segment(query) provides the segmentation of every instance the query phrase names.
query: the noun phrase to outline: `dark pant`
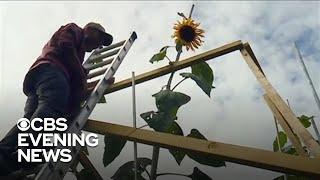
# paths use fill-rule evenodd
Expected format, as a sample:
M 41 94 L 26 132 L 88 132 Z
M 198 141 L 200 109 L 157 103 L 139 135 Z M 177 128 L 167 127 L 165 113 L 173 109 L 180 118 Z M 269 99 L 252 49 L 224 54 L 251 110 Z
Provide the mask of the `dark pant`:
M 33 69 L 26 75 L 23 86 L 23 90 L 27 97 L 27 99 L 24 110 L 24 117 L 31 121 L 35 118 L 52 118 L 56 119 L 61 117 L 65 117 L 68 104 L 70 97 L 70 84 L 63 71 L 51 64 L 42 64 L 37 67 Z M 0 155 L 5 156 L 15 162 L 17 162 L 17 155 L 12 153 L 17 150 L 18 136 L 19 130 L 16 125 L 15 125 L 4 138 L 0 142 Z M 35 132 L 30 130 L 29 133 L 36 135 L 42 132 Z M 2 164 L 4 162 L 0 162 L 0 169 Z M 32 146 L 28 147 L 29 149 L 33 148 Z

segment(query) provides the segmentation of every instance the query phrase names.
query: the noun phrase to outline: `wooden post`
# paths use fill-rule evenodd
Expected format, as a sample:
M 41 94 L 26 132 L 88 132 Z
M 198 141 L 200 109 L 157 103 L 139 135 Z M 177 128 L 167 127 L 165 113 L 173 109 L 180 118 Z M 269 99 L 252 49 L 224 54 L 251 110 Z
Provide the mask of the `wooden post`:
M 299 121 L 295 115 L 290 109 L 274 88 L 267 79 L 266 77 L 259 67 L 258 62 L 253 53 L 249 44 L 245 43 L 242 49 L 240 50 L 243 56 L 249 67 L 268 95 L 268 96 L 275 105 L 281 114 L 284 118 L 284 119 L 293 130 L 301 139 L 306 146 L 307 146 L 310 151 L 315 157 L 319 157 L 320 155 L 320 146 L 308 131 L 303 126 Z

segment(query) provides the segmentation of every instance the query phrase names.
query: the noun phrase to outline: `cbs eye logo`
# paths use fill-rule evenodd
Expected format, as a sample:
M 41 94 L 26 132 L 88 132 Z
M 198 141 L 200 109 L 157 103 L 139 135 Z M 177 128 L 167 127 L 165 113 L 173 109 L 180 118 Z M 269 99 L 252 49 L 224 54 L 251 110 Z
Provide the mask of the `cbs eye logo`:
M 29 120 L 25 118 L 22 118 L 18 120 L 17 125 L 18 129 L 22 131 L 27 131 L 30 127 L 30 121 Z

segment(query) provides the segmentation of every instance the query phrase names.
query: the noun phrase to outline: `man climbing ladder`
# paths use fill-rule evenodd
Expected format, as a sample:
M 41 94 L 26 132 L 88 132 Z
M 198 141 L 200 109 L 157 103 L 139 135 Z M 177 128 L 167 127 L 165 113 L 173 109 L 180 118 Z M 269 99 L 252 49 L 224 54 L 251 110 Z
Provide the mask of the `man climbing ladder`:
M 113 38 L 110 34 L 106 33 L 104 28 L 100 24 L 91 22 L 82 28 L 73 23 L 62 26 L 56 31 L 48 42 L 43 48 L 42 53 L 30 68 L 25 77 L 23 85 L 23 91 L 27 98 L 24 110 L 25 112 L 24 117 L 31 120 L 35 118 L 51 118 L 56 119 L 60 117 L 64 117 L 68 120 L 73 119 L 75 115 L 79 112 L 81 102 L 87 95 L 87 72 L 82 65 L 84 58 L 85 52 L 89 52 L 101 46 L 107 46 L 112 43 Z M 17 158 L 17 138 L 19 130 L 15 125 L 4 138 L 0 142 L 0 176 L 5 176 L 16 170 L 23 168 L 29 168 L 35 165 L 30 163 L 18 163 Z M 109 78 L 108 83 L 112 84 L 115 78 Z M 27 133 L 37 134 L 31 131 Z M 43 126 L 40 123 L 38 125 Z

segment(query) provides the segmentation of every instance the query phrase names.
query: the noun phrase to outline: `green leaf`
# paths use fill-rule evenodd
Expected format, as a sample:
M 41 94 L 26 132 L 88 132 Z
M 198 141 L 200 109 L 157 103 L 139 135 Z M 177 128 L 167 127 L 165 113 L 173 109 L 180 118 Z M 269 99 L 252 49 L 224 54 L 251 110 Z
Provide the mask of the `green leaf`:
M 106 103 L 106 99 L 103 95 L 100 100 L 99 99 L 98 103 Z
M 115 173 L 111 178 L 111 179 L 118 180 L 131 180 L 135 179 L 134 176 L 134 161 L 129 161 L 121 166 Z M 138 180 L 145 180 L 145 179 L 142 175 L 143 172 L 145 172 L 145 170 L 148 165 L 151 165 L 152 160 L 148 158 L 137 158 L 137 170 Z
M 153 128 L 156 131 L 164 132 L 169 128 L 170 128 L 176 117 L 177 116 L 171 116 L 173 115 L 168 113 L 162 112 L 158 112 L 150 111 L 148 112 L 147 112 L 140 114 L 141 118 L 142 118 L 148 123 L 149 127 Z
M 191 97 L 185 94 L 179 92 L 175 92 L 170 90 L 161 90 L 161 91 L 151 96 L 155 97 L 157 107 L 159 110 L 160 111 L 168 113 L 172 115 L 172 116 L 176 116 L 176 114 L 179 108 L 180 107 L 185 104 L 189 102 L 191 99 Z
M 183 105 L 190 101 L 191 98 L 189 96 L 179 92 L 175 92 L 168 90 L 163 90 L 151 96 L 155 97 L 157 107 L 159 111 L 157 112 L 151 111 L 140 114 L 141 118 L 142 118 L 148 123 L 149 127 L 150 127 L 157 131 L 164 132 L 169 128 L 171 127 L 174 120 L 177 119 L 176 115 L 179 108 Z
M 192 159 L 198 162 L 198 163 L 210 166 L 217 167 L 226 166 L 225 161 L 220 160 L 210 157 L 211 156 L 200 155 L 196 153 L 187 153 L 188 156 Z M 189 137 L 199 139 L 208 140 L 196 129 L 192 129 L 189 135 L 186 136 Z
M 311 126 L 311 122 L 309 121 L 313 120 L 314 116 L 310 116 L 310 117 L 303 115 L 299 117 L 297 117 L 301 123 L 302 123 L 305 128 L 307 128 Z
M 285 154 L 298 155 L 295 148 L 291 145 L 290 145 L 286 147 L 284 147 L 282 148 L 282 152 L 287 153 Z
M 286 134 L 282 131 L 281 130 L 278 134 L 278 135 L 275 139 L 273 143 L 273 150 L 274 152 L 279 151 L 279 148 L 277 138 L 279 137 L 280 148 L 282 149 L 287 142 L 287 138 Z
M 115 158 L 119 156 L 120 153 L 125 145 L 127 141 L 127 140 L 121 138 L 117 136 L 111 135 L 105 135 L 104 141 L 105 143 L 105 148 L 103 158 L 103 163 L 105 167 L 109 165 Z
M 203 135 L 196 129 L 191 129 L 190 134 L 186 136 L 188 137 L 192 137 L 193 138 L 207 140 L 207 138 Z
M 181 76 L 186 78 L 190 78 L 195 81 L 198 86 L 210 97 L 211 92 L 212 88 L 214 88 L 212 84 L 213 84 L 213 78 L 214 80 L 213 72 L 210 66 L 205 62 L 202 62 L 191 66 L 192 70 L 192 73 L 180 73 Z
M 164 46 L 166 47 L 161 48 L 160 52 L 156 54 L 152 55 L 154 56 L 149 60 L 150 63 L 157 62 L 162 60 L 166 57 L 167 49 L 168 48 L 170 47 L 168 46 Z
M 212 180 L 212 178 L 208 176 L 208 175 L 204 173 L 196 167 L 194 167 L 193 173 L 190 175 L 187 176 L 189 177 L 193 180 Z
M 182 52 L 183 43 L 181 41 L 177 41 L 176 46 L 175 47 L 177 52 Z
M 166 133 L 170 133 L 171 134 L 183 136 L 183 131 L 179 125 L 177 124 L 179 123 L 173 122 L 170 128 L 168 129 L 167 129 Z M 169 149 L 169 151 L 179 165 L 181 164 L 181 162 L 185 156 L 185 152 L 177 150 L 171 149 Z

